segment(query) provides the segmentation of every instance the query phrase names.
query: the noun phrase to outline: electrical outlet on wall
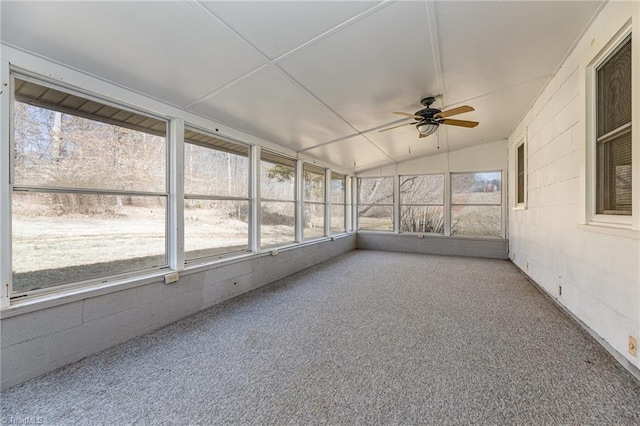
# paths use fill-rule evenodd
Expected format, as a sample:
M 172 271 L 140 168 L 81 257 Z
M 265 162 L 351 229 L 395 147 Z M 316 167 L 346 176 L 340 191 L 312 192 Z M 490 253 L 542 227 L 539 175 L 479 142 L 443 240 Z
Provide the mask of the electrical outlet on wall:
M 177 282 L 179 279 L 179 273 L 177 272 L 173 272 L 175 273 L 171 273 L 164 276 L 164 283 L 167 284 L 171 284 Z

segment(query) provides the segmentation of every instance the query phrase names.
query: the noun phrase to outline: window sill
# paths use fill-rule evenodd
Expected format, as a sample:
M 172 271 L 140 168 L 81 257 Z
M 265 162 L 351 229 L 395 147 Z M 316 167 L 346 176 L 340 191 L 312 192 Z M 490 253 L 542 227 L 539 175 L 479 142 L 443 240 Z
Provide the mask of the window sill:
M 626 226 L 618 224 L 614 224 L 595 222 L 588 222 L 590 223 L 577 225 L 577 229 L 580 231 L 590 232 L 631 239 L 640 239 L 640 231 L 631 229 L 629 225 Z
M 505 241 L 507 238 L 499 237 L 485 236 L 463 235 L 455 235 L 447 236 L 443 234 L 431 233 L 404 232 L 398 233 L 387 231 L 358 231 L 357 234 L 377 236 L 376 235 L 394 236 L 408 238 L 426 239 L 433 238 L 460 240 L 470 240 L 493 241 Z
M 112 281 L 78 286 L 68 289 L 62 289 L 57 292 L 49 292 L 42 294 L 24 297 L 14 302 L 12 301 L 10 305 L 0 310 L 0 319 L 4 319 L 57 306 L 75 302 L 85 299 L 100 296 L 114 292 L 121 291 L 156 282 L 162 282 L 164 276 L 173 271 L 169 269 L 165 269 L 151 273 L 143 274 Z
M 511 209 L 515 211 L 520 210 L 527 210 L 527 208 L 526 204 L 519 204 L 514 207 Z

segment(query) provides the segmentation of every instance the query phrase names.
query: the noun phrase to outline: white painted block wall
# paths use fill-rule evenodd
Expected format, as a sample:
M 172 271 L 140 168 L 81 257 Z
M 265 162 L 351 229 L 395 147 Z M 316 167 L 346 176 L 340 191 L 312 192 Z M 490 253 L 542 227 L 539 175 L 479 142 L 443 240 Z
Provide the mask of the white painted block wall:
M 332 241 L 324 241 L 280 251 L 277 256 L 261 255 L 225 265 L 183 274 L 176 284 L 166 285 L 160 280 L 105 294 L 67 301 L 63 298 L 56 301 L 57 306 L 25 312 L 19 309 L 9 309 L 2 312 L 1 329 L 1 385 L 3 389 L 83 358 L 99 351 L 161 327 L 214 305 L 350 251 L 356 248 L 356 236 L 352 234 Z
M 621 27 L 633 17 L 635 33 L 633 43 L 638 43 L 640 34 L 638 24 L 639 2 L 608 3 L 589 28 L 509 139 L 509 251 L 511 260 L 561 304 L 601 338 L 623 364 L 635 372 L 634 368 L 640 367 L 640 359 L 629 354 L 627 348 L 629 334 L 640 339 L 640 240 L 637 232 L 615 233 L 604 228 L 585 224 L 585 199 L 586 187 L 585 168 L 586 120 L 585 102 L 586 84 L 584 78 L 585 65 L 606 45 Z M 528 199 L 526 209 L 515 209 L 516 167 L 516 146 L 526 136 Z M 634 174 L 640 169 L 636 163 Z M 633 150 L 640 148 L 636 142 Z

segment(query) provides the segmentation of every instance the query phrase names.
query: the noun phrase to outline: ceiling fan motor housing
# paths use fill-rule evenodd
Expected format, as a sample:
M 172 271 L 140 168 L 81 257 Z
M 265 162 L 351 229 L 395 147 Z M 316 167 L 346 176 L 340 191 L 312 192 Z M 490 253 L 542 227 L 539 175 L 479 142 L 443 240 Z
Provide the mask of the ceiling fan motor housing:
M 421 110 L 416 112 L 415 115 L 423 117 L 425 120 L 432 119 L 433 119 L 435 114 L 439 113 L 442 111 L 440 109 L 432 108 L 425 108 Z

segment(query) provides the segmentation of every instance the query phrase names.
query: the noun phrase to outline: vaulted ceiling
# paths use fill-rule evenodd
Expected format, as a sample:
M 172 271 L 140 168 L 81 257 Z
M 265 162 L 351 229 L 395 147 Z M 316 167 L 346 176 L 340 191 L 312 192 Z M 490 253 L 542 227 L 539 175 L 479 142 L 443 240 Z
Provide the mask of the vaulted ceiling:
M 602 1 L 393 1 L 375 2 L 345 1 L 235 1 L 15 2 L 2 0 L 1 40 L 4 44 L 40 55 L 285 147 L 353 172 L 434 153 L 439 145 L 441 150 L 454 150 L 507 138 L 574 44 L 601 5 Z M 414 112 L 423 108 L 418 101 L 426 95 L 443 95 L 434 106 L 444 108 L 468 104 L 476 110 L 454 118 L 479 121 L 481 125 L 472 129 L 441 126 L 434 135 L 420 139 L 414 125 L 380 133 L 383 127 L 404 123 L 393 111 Z

